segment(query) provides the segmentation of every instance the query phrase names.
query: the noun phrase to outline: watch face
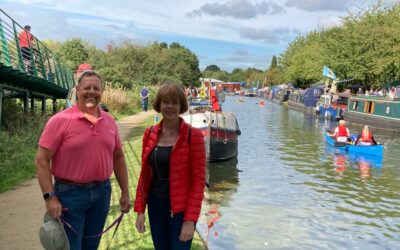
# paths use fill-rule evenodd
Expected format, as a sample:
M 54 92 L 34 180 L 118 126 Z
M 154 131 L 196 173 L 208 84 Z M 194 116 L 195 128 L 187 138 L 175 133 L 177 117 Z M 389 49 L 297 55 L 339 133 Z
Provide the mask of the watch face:
M 55 196 L 55 193 L 53 192 L 49 192 L 44 194 L 43 193 L 43 198 L 46 199 L 51 198 L 49 197 Z

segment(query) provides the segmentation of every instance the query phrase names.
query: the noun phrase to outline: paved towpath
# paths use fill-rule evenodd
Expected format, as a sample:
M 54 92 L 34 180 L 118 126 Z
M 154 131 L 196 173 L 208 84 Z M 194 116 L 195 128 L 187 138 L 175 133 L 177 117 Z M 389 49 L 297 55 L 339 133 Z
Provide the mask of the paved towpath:
M 16 189 L 0 194 L 0 249 L 24 250 L 29 249 L 31 250 L 42 249 L 39 239 L 39 230 L 45 210 L 45 208 L 37 178 L 25 182 Z M 125 140 L 133 128 L 148 118 L 155 115 L 155 111 L 151 111 L 147 112 L 142 112 L 135 115 L 123 118 L 118 123 L 118 127 L 122 140 Z

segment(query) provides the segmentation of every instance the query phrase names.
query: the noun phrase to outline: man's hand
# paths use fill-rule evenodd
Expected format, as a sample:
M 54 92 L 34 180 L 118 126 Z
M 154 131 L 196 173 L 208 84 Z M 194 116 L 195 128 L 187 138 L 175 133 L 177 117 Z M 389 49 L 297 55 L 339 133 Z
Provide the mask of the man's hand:
M 194 234 L 195 228 L 194 222 L 192 221 L 184 221 L 181 230 L 181 232 L 179 237 L 180 241 L 186 242 L 187 241 L 192 239 Z
M 145 218 L 144 213 L 138 213 L 137 216 L 136 223 L 136 227 L 139 233 L 144 233 L 145 231 Z
M 129 212 L 131 205 L 130 197 L 129 194 L 122 194 L 120 198 L 120 207 L 122 212 L 127 213 Z
M 62 206 L 57 197 L 55 196 L 54 196 L 45 200 L 46 208 L 47 212 L 51 217 L 55 219 L 61 216 L 62 210 Z

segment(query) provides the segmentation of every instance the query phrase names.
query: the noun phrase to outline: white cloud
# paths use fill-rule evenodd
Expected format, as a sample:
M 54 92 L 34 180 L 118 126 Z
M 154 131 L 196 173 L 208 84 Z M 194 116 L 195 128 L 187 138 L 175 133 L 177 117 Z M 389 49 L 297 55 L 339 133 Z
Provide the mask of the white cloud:
M 247 19 L 254 18 L 258 15 L 267 15 L 265 14 L 275 15 L 280 14 L 284 12 L 284 8 L 281 6 L 273 2 L 262 2 L 253 4 L 249 1 L 245 0 L 231 0 L 223 4 L 215 3 L 207 3 L 203 5 L 198 9 L 196 9 L 191 12 L 187 13 L 187 17 L 201 17 L 202 13 L 207 14 L 213 16 L 226 16 L 234 18 L 243 19 Z
M 358 1 L 338 0 L 304 0 L 300 1 L 296 0 L 287 0 L 286 5 L 286 6 L 291 7 L 296 7 L 303 10 L 312 11 L 345 11 L 352 4 L 353 4 Z

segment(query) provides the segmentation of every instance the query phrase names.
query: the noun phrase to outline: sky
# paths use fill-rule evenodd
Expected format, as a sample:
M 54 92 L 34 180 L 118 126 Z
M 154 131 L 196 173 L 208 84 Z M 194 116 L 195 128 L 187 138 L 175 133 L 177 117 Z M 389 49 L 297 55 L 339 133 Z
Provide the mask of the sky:
M 27 24 L 31 25 L 33 34 L 40 40 L 50 39 L 60 41 L 78 37 L 95 45 L 100 49 L 104 49 L 106 44 L 111 42 L 117 45 L 126 40 L 145 46 L 154 41 L 171 43 L 177 42 L 188 48 L 198 56 L 201 70 L 209 65 L 214 64 L 229 72 L 236 68 L 257 68 L 263 70 L 268 68 L 273 56 L 279 56 L 295 38 L 314 30 L 318 30 L 341 25 L 341 18 L 349 13 L 368 8 L 378 0 L 255 0 L 198 0 L 194 1 L 186 0 L 96 0 L 0 0 L 0 8 L 22 26 Z M 384 6 L 391 6 L 400 0 L 383 0 Z

